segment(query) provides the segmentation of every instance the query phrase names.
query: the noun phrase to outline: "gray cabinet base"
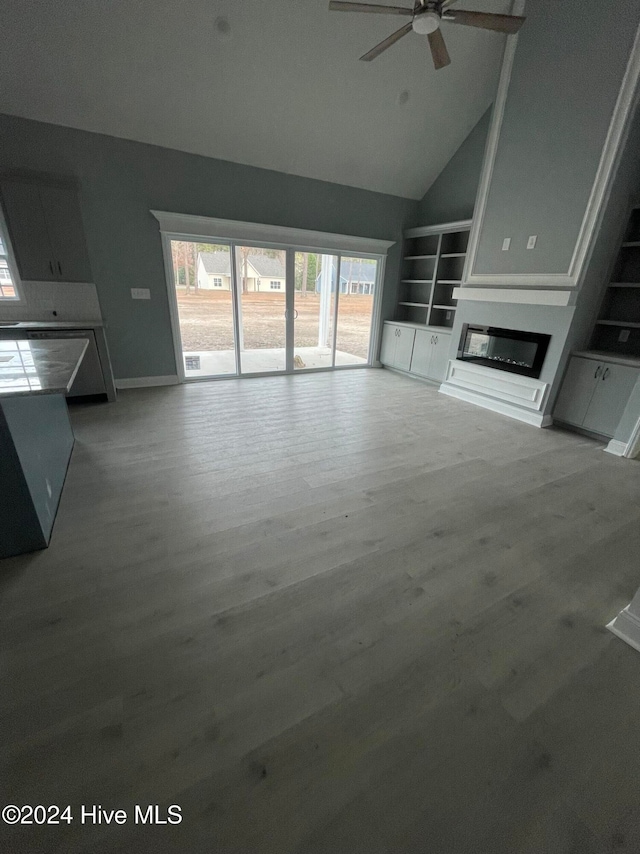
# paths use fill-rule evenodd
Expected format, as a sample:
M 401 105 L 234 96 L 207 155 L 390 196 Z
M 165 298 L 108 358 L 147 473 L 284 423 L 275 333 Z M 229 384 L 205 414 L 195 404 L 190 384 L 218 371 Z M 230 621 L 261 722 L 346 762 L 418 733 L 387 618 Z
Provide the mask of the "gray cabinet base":
M 59 394 L 44 394 L 31 396 L 17 396 L 0 401 L 0 531 L 0 558 L 6 557 L 45 548 L 49 542 L 73 447 L 74 439 L 64 395 Z

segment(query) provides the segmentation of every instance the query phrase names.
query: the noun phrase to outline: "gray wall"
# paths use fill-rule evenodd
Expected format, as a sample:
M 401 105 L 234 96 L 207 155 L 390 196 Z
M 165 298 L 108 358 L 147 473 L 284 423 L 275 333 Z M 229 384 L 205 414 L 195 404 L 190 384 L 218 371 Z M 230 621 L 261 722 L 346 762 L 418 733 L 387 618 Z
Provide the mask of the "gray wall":
M 415 220 L 415 201 L 270 171 L 14 117 L 0 115 L 0 168 L 33 170 L 76 177 L 79 181 L 82 211 L 92 269 L 107 327 L 107 333 L 116 378 L 171 375 L 176 373 L 169 318 L 168 301 L 158 225 L 148 210 L 154 209 L 356 235 L 396 241 L 388 256 L 383 305 L 383 318 L 393 317 L 401 253 L 402 229 Z M 131 301 L 130 287 L 150 288 L 151 301 Z
M 568 268 L 640 17 L 640 4 L 635 0 L 611 0 L 603 6 L 601 0 L 529 0 L 526 5 L 527 20 L 519 37 L 488 201 L 474 271 L 481 274 L 539 273 L 565 273 Z M 525 250 L 528 235 L 538 234 L 537 248 L 533 251 Z M 509 235 L 512 239 L 510 252 L 501 252 L 502 239 Z
M 493 108 L 489 108 L 464 141 L 419 203 L 415 225 L 429 225 L 462 220 L 472 218 L 482 166 L 487 135 Z

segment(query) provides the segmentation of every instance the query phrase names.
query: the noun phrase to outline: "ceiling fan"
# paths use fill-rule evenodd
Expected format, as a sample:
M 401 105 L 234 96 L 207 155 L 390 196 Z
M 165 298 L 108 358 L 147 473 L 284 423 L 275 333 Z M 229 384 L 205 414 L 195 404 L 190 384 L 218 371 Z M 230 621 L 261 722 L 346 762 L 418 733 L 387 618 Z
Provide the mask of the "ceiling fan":
M 376 14 L 391 14 L 409 17 L 412 20 L 359 58 L 363 61 L 371 61 L 398 41 L 412 30 L 421 35 L 427 35 L 435 69 L 443 68 L 451 62 L 440 27 L 443 21 L 510 34 L 517 33 L 526 19 L 521 16 L 468 11 L 451 8 L 457 0 L 416 0 L 413 8 L 409 8 L 336 0 L 330 0 L 329 7 L 331 11 L 375 13 Z

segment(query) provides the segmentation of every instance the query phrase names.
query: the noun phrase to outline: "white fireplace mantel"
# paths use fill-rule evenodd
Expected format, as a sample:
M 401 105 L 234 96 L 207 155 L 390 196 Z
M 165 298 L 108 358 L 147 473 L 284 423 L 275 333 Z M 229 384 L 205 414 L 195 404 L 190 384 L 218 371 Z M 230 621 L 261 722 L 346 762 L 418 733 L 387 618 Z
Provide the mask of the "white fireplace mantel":
M 568 290 L 552 290 L 525 288 L 485 287 L 474 287 L 464 286 L 453 289 L 453 298 L 459 301 L 473 301 L 555 306 L 566 307 L 571 303 L 573 292 Z

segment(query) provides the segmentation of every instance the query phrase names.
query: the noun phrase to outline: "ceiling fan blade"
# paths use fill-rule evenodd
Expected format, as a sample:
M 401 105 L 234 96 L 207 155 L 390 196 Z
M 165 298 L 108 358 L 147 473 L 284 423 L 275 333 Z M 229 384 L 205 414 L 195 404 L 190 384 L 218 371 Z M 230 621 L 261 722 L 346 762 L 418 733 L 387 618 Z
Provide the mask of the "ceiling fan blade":
M 373 48 L 367 53 L 360 57 L 360 60 L 365 61 L 370 61 L 374 59 L 408 33 L 412 30 L 412 23 L 410 22 L 395 32 Z
M 446 21 L 458 24 L 491 30 L 503 33 L 513 34 L 518 32 L 526 18 L 521 16 L 496 14 L 462 10 L 456 9 L 447 9 L 443 14 L 442 18 Z
M 330 0 L 329 6 L 329 10 L 333 11 L 352 12 L 359 12 L 383 14 L 392 14 L 408 16 L 413 16 L 415 10 L 406 8 L 393 6 L 386 6 L 363 3 L 351 2 L 341 2 L 341 0 Z
M 435 69 L 438 70 L 450 64 L 451 61 L 441 30 L 437 29 L 433 32 L 428 34 L 428 38 Z

